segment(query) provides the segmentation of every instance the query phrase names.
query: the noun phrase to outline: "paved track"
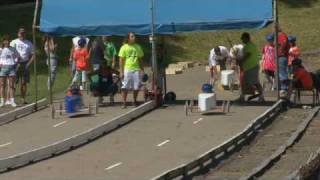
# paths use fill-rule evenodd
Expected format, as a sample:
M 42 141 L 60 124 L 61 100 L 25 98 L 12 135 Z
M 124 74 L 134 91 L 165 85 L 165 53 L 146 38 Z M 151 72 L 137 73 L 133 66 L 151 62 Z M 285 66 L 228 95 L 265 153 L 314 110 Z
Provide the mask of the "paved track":
M 125 109 L 121 109 L 120 106 L 120 95 L 117 95 L 115 99 L 116 103 L 114 106 L 108 106 L 108 98 L 105 98 L 106 105 L 99 108 L 99 113 L 90 116 L 69 118 L 66 114 L 62 115 L 62 116 L 57 113 L 55 119 L 51 119 L 51 108 L 44 109 L 32 114 L 0 126 L 0 159 L 25 152 L 52 144 L 88 130 L 111 120 L 116 117 L 121 115 L 129 110 L 133 109 L 133 106 L 129 106 Z M 94 106 L 96 99 L 94 98 L 90 98 L 84 92 L 84 102 L 87 106 L 90 102 Z M 54 105 L 58 108 L 58 104 Z
M 230 114 L 226 115 L 202 116 L 196 113 L 186 117 L 182 105 L 173 105 L 168 107 L 156 110 L 148 114 L 120 129 L 87 145 L 75 150 L 57 157 L 50 159 L 0 175 L 0 179 L 91 179 L 149 179 L 169 169 L 193 159 L 210 149 L 222 143 L 237 133 L 244 129 L 249 122 L 267 109 L 267 106 L 232 106 Z M 169 90 L 175 90 L 179 99 L 185 99 L 196 98 L 202 83 L 207 80 L 207 74 L 203 72 L 204 67 L 198 67 L 187 71 L 180 75 L 168 77 Z M 223 92 L 218 94 L 218 99 L 235 99 L 238 93 Z M 68 124 L 63 124 L 60 128 L 66 128 Z M 89 119 L 83 119 L 82 121 L 89 121 Z

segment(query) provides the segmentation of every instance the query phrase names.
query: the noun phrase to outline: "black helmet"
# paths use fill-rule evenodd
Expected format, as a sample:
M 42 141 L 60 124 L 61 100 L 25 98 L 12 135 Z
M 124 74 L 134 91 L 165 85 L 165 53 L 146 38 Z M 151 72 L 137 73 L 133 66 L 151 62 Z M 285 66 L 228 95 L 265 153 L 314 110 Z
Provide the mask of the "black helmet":
M 85 38 L 81 37 L 78 41 L 78 45 L 81 47 L 84 47 L 86 44 L 87 43 Z
M 149 78 L 147 74 L 143 74 L 142 78 L 142 82 L 144 82 L 144 83 L 148 81 L 148 77 Z

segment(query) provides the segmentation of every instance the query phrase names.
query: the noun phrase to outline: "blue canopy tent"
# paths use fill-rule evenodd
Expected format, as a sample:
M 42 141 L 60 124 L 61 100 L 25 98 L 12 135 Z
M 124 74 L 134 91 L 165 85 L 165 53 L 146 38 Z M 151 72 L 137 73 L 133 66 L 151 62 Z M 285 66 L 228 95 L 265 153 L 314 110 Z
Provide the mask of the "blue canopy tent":
M 40 21 L 40 31 L 49 34 L 59 36 L 82 35 L 117 35 L 121 36 L 125 35 L 130 31 L 140 35 L 152 35 L 152 24 L 154 24 L 154 34 L 173 34 L 179 32 L 206 31 L 252 28 L 264 28 L 273 18 L 272 0 L 176 0 L 118 0 L 114 1 L 108 0 L 43 0 Z
M 157 67 L 155 41 L 154 35 L 167 34 L 173 34 L 182 32 L 206 31 L 262 28 L 268 25 L 273 19 L 273 0 L 117 0 L 115 1 L 107 0 L 42 0 L 42 5 L 39 28 L 41 32 L 55 36 L 96 35 L 114 35 L 123 36 L 130 32 L 134 32 L 139 35 L 150 35 L 150 39 L 152 46 L 152 55 L 153 73 L 157 77 Z M 35 12 L 35 17 L 37 16 L 38 6 L 38 2 Z

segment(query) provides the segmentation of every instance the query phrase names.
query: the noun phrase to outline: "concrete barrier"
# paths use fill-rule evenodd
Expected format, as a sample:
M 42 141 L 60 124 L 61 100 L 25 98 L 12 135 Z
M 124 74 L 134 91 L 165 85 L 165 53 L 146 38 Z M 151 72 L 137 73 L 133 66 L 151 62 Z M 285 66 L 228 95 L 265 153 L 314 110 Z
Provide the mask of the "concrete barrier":
M 48 106 L 48 102 L 46 98 L 39 100 L 37 104 L 37 110 L 36 107 L 35 103 L 34 103 L 24 106 L 20 107 L 5 113 L 2 113 L 0 116 L 0 125 L 2 125 L 18 119 L 24 116 L 26 116 L 35 112 L 43 109 L 47 107 Z
M 4 172 L 14 168 L 27 165 L 31 163 L 45 159 L 67 151 L 71 150 L 76 147 L 80 146 L 89 142 L 124 125 L 150 111 L 154 109 L 156 105 L 154 101 L 150 101 L 138 107 L 133 109 L 128 112 L 124 114 L 114 118 L 110 121 L 104 123 L 94 128 L 92 128 L 84 132 L 75 135 L 66 139 L 57 142 L 50 145 L 41 147 L 36 149 L 8 157 L 0 159 L 0 172 Z

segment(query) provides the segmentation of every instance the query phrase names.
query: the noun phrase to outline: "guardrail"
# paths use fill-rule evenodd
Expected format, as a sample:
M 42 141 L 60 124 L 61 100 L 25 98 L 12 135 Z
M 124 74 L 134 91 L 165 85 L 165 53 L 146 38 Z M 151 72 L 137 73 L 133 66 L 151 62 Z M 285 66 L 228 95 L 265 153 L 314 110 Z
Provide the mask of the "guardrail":
M 208 165 L 214 163 L 218 163 L 222 157 L 227 155 L 235 149 L 241 146 L 257 133 L 257 132 L 261 127 L 272 119 L 279 114 L 282 109 L 282 105 L 283 101 L 281 99 L 277 102 L 265 112 L 251 122 L 244 130 L 217 147 L 215 147 L 207 152 L 201 155 L 194 160 L 186 164 L 183 164 L 177 167 L 167 171 L 158 176 L 151 179 L 154 180 L 162 180 L 181 179 L 186 178 L 190 175 L 202 169 Z
M 86 131 L 50 145 L 41 147 L 37 149 L 0 159 L 0 172 L 4 172 L 12 169 L 27 165 L 31 163 L 39 161 L 62 153 L 73 149 L 77 147 L 92 141 L 99 137 L 112 131 L 152 110 L 156 107 L 155 101 L 150 101 L 124 114 L 114 118 L 110 121 L 104 123 L 94 128 L 92 128 Z
M 39 100 L 37 104 L 37 110 L 36 107 L 35 103 L 34 103 L 21 107 L 15 109 L 5 113 L 0 114 L 0 125 L 2 125 L 10 122 L 20 118 L 22 117 L 30 114 L 43 109 L 47 107 L 48 106 L 48 102 L 46 98 Z

